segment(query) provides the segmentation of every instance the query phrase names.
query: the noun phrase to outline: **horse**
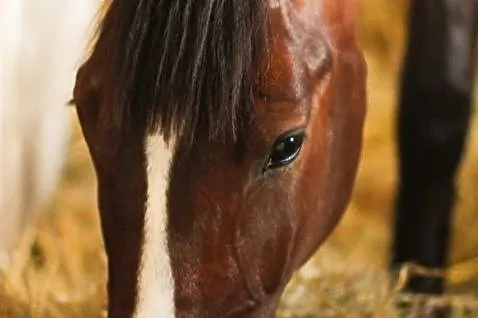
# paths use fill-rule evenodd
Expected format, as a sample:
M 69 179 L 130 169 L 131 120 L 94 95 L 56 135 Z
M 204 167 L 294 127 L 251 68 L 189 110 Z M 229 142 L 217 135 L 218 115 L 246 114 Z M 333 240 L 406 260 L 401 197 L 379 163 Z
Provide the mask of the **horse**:
M 477 44 L 478 6 L 477 1 L 415 0 L 411 2 L 408 26 L 409 34 L 402 68 L 397 127 L 399 162 L 399 177 L 391 266 L 395 270 L 405 263 L 415 262 L 421 265 L 442 270 L 446 268 L 452 214 L 455 197 L 455 177 L 462 156 L 472 110 L 474 72 L 477 62 L 475 49 Z M 406 289 L 412 292 L 438 294 L 444 292 L 444 277 L 412 277 Z
M 138 1 L 112 0 L 108 5 L 95 37 L 91 54 L 77 72 L 73 98 L 80 124 L 96 172 L 98 205 L 108 263 L 107 267 L 108 317 L 273 317 L 281 295 L 292 275 L 318 248 L 338 222 L 349 200 L 359 160 L 365 111 L 366 64 L 356 41 L 357 0 L 228 0 L 148 0 Z
M 18 246 L 20 238 L 28 227 L 34 227 L 38 212 L 45 206 L 56 187 L 62 172 L 62 168 L 66 153 L 71 121 L 70 111 L 65 105 L 71 93 L 82 49 L 88 38 L 87 27 L 96 12 L 95 0 L 73 0 L 63 1 L 55 0 L 38 2 L 18 1 L 1 1 L 0 6 L 0 19 L 2 26 L 0 33 L 0 149 L 0 180 L 1 184 L 0 199 L 0 269 L 6 270 L 11 264 L 14 257 L 14 251 Z

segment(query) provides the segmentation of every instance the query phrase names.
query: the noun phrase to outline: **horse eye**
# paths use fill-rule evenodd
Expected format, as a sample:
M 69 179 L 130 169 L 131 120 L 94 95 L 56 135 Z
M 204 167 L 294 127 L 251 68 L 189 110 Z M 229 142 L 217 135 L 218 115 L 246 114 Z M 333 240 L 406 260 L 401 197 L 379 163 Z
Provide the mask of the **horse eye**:
M 274 143 L 271 151 L 268 158 L 264 171 L 271 169 L 279 168 L 287 165 L 293 162 L 296 158 L 300 152 L 304 138 L 305 133 L 303 129 L 295 129 L 285 133 L 278 137 Z

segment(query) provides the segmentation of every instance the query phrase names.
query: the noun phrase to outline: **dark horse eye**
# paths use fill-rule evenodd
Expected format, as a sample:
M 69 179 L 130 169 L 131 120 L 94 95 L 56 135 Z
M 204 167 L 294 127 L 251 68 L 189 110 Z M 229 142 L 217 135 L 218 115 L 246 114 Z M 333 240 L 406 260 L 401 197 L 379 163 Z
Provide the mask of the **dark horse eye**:
M 270 153 L 264 170 L 279 168 L 287 165 L 294 161 L 300 152 L 301 148 L 304 138 L 305 133 L 303 129 L 294 129 L 283 134 L 277 138 L 273 145 L 272 149 Z

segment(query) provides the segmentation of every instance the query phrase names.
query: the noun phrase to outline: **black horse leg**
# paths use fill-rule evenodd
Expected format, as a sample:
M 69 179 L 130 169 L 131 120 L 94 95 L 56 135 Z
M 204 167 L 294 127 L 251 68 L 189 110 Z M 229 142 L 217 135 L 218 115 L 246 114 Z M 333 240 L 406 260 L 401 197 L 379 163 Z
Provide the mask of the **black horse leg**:
M 409 38 L 404 61 L 399 108 L 398 141 L 400 166 L 399 173 L 400 180 L 396 210 L 396 222 L 392 263 L 394 268 L 405 262 L 413 261 L 426 266 L 441 268 L 445 267 L 449 242 L 452 212 L 455 196 L 455 177 L 462 154 L 471 112 L 475 56 L 473 50 L 476 40 L 477 1 L 471 0 L 414 0 L 411 4 L 409 24 Z M 413 278 L 409 285 L 409 290 L 416 292 L 439 293 L 443 292 L 443 280 L 434 278 Z

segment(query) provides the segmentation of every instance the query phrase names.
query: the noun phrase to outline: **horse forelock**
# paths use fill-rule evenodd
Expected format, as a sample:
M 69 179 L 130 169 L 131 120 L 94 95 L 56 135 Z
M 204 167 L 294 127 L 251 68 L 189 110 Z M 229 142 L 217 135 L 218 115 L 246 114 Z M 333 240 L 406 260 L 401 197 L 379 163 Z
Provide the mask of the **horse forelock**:
M 261 77 L 267 51 L 267 22 L 266 3 L 262 0 L 145 0 L 141 1 L 113 0 L 110 5 L 102 22 L 92 57 L 96 62 L 102 77 L 102 106 L 100 116 L 101 126 L 113 125 L 123 130 L 134 122 L 139 122 L 151 132 L 159 130 L 167 140 L 173 137 L 191 142 L 199 131 L 206 133 L 210 139 L 235 137 L 242 127 L 250 121 L 250 113 L 255 88 Z

